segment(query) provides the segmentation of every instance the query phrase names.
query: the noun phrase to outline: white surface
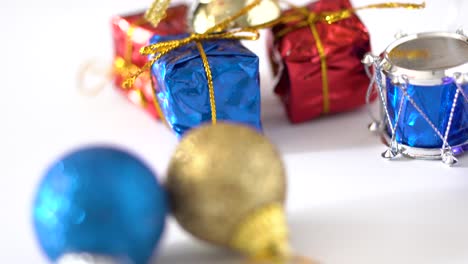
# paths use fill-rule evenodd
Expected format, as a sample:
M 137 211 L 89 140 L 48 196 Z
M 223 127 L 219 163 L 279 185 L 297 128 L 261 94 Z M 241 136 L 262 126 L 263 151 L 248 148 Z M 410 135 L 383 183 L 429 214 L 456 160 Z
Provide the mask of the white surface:
M 461 158 L 461 166 L 449 169 L 439 162 L 415 161 L 404 160 L 388 162 L 380 158 L 380 152 L 384 150 L 378 139 L 368 133 L 366 129 L 368 118 L 364 110 L 325 118 L 295 126 L 289 125 L 280 102 L 273 96 L 268 68 L 262 64 L 263 107 L 265 132 L 278 146 L 284 156 L 289 171 L 289 192 L 288 209 L 293 247 L 299 252 L 314 258 L 325 264 L 455 264 L 468 263 L 468 157 Z M 0 179 L 0 261 L 4 263 L 48 263 L 36 245 L 31 224 L 31 202 L 36 185 L 45 167 L 61 153 L 82 144 L 111 143 L 132 150 L 149 162 L 163 176 L 169 157 L 177 142 L 171 133 L 109 88 L 96 98 L 81 97 L 76 90 L 76 74 L 80 64 L 93 57 L 98 57 L 104 62 L 111 62 L 112 49 L 109 19 L 111 15 L 146 7 L 150 0 L 67 0 L 23 1 L 4 1 L 0 3 L 1 56 L 0 152 L 2 175 Z M 361 16 L 371 32 L 376 53 L 380 52 L 392 39 L 394 33 L 401 29 L 407 32 L 453 28 L 460 23 L 468 24 L 466 17 L 467 4 L 462 1 L 440 1 L 432 0 L 425 11 L 387 10 L 361 11 Z M 182 264 L 241 263 L 234 256 L 191 239 L 171 219 L 157 264 Z M 264 43 L 259 42 L 248 45 L 264 57 Z M 360 5 L 372 2 L 355 0 L 353 4 Z

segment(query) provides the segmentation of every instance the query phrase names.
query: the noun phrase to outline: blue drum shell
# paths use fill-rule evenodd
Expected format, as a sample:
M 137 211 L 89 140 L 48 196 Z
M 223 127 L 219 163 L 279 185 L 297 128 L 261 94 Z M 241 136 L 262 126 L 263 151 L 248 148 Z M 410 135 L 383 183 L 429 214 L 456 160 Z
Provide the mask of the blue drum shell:
M 387 77 L 387 98 L 389 114 L 393 125 L 398 122 L 398 126 L 396 130 L 396 138 L 397 142 L 411 147 L 424 148 L 441 148 L 443 144 L 443 140 L 439 136 L 425 119 L 423 115 L 415 108 L 397 85 L 392 84 L 391 80 Z M 407 85 L 406 90 L 408 94 L 414 102 L 425 114 L 441 134 L 445 136 L 446 131 L 457 87 L 452 79 L 448 79 L 447 81 L 440 85 L 429 86 Z M 455 146 L 468 142 L 468 104 L 462 94 L 459 94 L 455 109 L 451 126 L 448 137 L 448 142 L 450 146 Z M 403 96 L 403 105 L 400 117 L 397 122 L 397 114 Z M 465 94 L 468 94 L 468 84 L 464 84 L 462 88 Z M 391 137 L 391 131 L 389 127 L 387 131 Z

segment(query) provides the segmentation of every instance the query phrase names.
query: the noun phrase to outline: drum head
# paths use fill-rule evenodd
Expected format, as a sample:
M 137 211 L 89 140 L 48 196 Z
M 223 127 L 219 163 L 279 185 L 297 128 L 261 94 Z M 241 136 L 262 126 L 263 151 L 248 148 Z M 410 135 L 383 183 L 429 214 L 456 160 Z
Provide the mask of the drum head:
M 416 38 L 410 39 L 395 46 L 388 51 L 388 58 L 391 64 L 397 67 L 418 71 L 438 71 L 456 67 L 468 63 L 468 42 L 459 38 L 455 38 L 444 35 L 428 34 L 426 35 L 420 35 Z

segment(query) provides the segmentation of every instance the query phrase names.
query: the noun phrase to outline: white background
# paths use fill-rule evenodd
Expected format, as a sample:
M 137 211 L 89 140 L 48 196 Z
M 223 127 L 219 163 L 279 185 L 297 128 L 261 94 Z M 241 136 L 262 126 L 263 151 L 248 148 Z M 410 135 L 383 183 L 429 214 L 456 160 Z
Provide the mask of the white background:
M 293 247 L 300 253 L 314 258 L 324 264 L 468 264 L 468 157 L 462 158 L 459 166 L 449 169 L 439 162 L 404 160 L 389 162 L 381 159 L 380 154 L 384 149 L 378 138 L 368 133 L 366 129 L 369 119 L 363 109 L 294 126 L 288 123 L 282 106 L 272 93 L 271 78 L 267 65 L 262 64 L 263 120 L 266 135 L 278 146 L 284 157 L 289 172 L 289 188 L 288 211 Z M 36 244 L 31 223 L 31 204 L 36 186 L 46 166 L 64 152 L 84 144 L 109 143 L 131 150 L 152 165 L 162 179 L 177 139 L 166 128 L 129 103 L 109 87 L 95 98 L 80 96 L 76 89 L 78 67 L 91 58 L 97 58 L 104 64 L 112 61 L 112 44 L 109 19 L 113 15 L 145 8 L 150 4 L 150 0 L 20 0 L 2 0 L 0 4 L 0 99 L 0 263 L 48 263 Z M 428 7 L 425 11 L 385 10 L 363 11 L 359 13 L 371 32 L 375 53 L 381 52 L 399 30 L 407 32 L 455 29 L 458 25 L 467 24 L 468 3 L 461 1 L 427 0 Z M 234 256 L 191 239 L 171 219 L 160 253 L 159 264 L 182 264 L 241 263 Z M 264 59 L 264 45 L 263 41 L 247 44 Z M 377 1 L 354 1 L 356 7 Z M 306 1 L 295 1 L 298 5 Z

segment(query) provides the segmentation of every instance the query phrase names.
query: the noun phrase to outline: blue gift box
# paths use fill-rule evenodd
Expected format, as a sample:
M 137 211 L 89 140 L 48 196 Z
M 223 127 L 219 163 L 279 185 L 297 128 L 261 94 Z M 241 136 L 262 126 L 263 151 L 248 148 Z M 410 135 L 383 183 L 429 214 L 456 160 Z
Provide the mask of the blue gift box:
M 211 122 L 211 111 L 208 82 L 202 59 L 196 43 L 192 42 L 176 49 L 163 56 L 152 65 L 151 71 L 157 99 L 167 122 L 177 135 L 181 136 L 190 129 L 198 126 L 205 122 Z M 231 122 L 245 124 L 261 131 L 261 118 L 259 68 L 259 60 L 257 56 L 245 47 L 237 40 L 220 40 L 204 40 L 202 44 L 207 57 L 212 73 L 214 88 L 217 120 L 223 120 Z M 154 36 L 150 41 L 151 45 L 159 42 L 184 38 L 187 34 L 171 36 Z

